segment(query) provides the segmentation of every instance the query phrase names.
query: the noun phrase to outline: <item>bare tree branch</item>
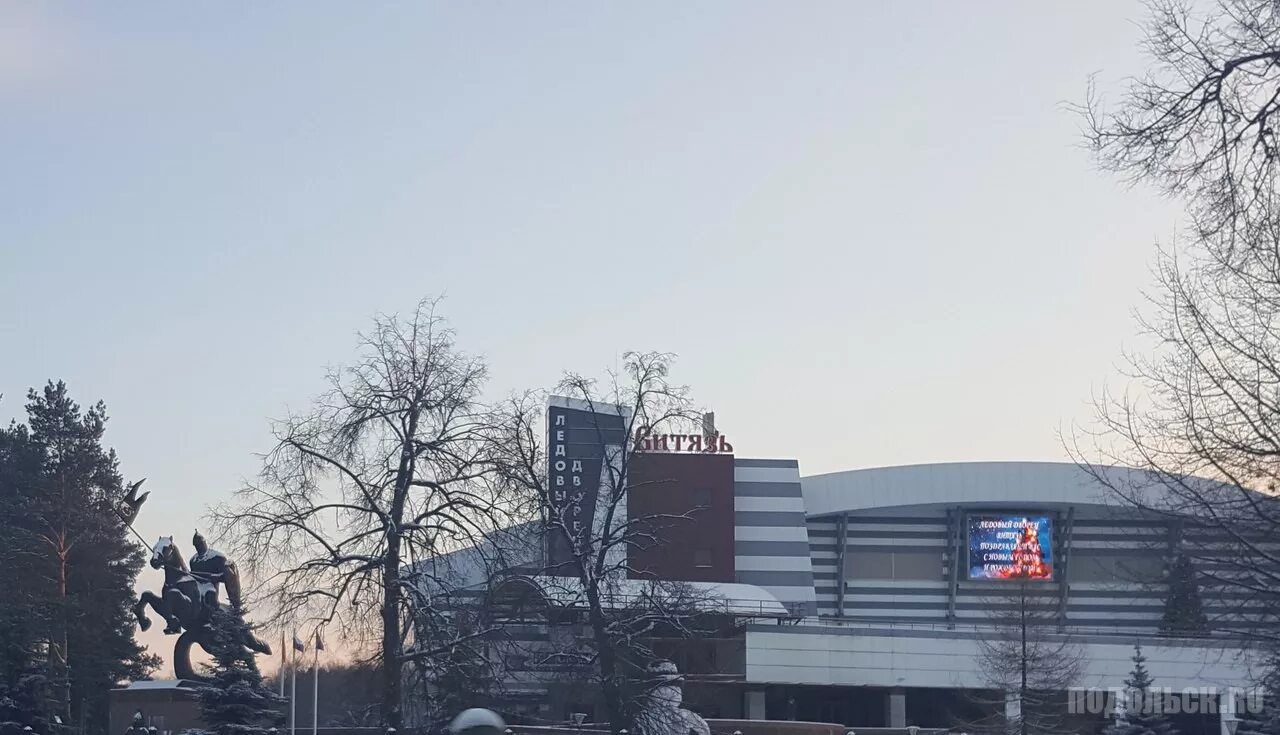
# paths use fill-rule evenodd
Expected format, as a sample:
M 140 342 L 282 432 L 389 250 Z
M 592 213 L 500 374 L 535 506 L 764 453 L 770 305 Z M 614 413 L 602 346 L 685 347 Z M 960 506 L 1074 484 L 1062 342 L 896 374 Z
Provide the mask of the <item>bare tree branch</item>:
M 594 418 L 593 429 L 601 460 L 601 481 L 595 497 L 595 516 L 587 529 L 576 531 L 570 505 L 556 501 L 548 484 L 548 448 L 544 446 L 542 402 L 536 395 L 517 396 L 507 402 L 495 441 L 498 450 L 501 481 L 523 494 L 536 507 L 545 532 L 567 551 L 568 562 L 555 564 L 554 573 L 564 579 L 557 606 L 582 612 L 589 633 L 578 645 L 555 654 L 558 662 L 590 667 L 601 688 L 613 731 L 633 729 L 650 687 L 643 676 L 647 664 L 657 657 L 652 647 L 654 639 L 688 637 L 712 605 L 690 585 L 648 579 L 628 561 L 628 552 L 662 543 L 664 526 L 692 519 L 692 514 L 652 514 L 639 518 L 628 517 L 626 501 L 637 445 L 634 439 L 652 432 L 683 432 L 696 426 L 697 417 L 685 388 L 669 382 L 670 355 L 662 353 L 628 353 L 622 369 L 602 382 L 568 373 L 557 392 L 578 402 Z
M 447 615 L 431 608 L 435 596 L 418 593 L 443 581 L 421 571 L 420 562 L 474 542 L 510 521 L 499 485 L 489 481 L 489 414 L 479 399 L 488 372 L 483 361 L 460 352 L 434 301 L 423 301 L 410 317 L 378 316 L 370 333 L 360 335 L 357 361 L 329 372 L 329 386 L 308 411 L 275 423 L 276 446 L 266 455 L 259 480 L 240 489 L 234 501 L 215 510 L 217 526 L 249 573 L 264 584 L 278 623 L 306 627 L 338 622 L 342 636 L 358 650 L 375 651 L 383 677 L 382 719 L 387 727 L 402 727 L 403 667 L 406 662 L 430 666 L 483 633 L 457 634 Z M 424 640 L 413 643 L 413 630 Z M 428 627 L 409 625 L 412 619 Z

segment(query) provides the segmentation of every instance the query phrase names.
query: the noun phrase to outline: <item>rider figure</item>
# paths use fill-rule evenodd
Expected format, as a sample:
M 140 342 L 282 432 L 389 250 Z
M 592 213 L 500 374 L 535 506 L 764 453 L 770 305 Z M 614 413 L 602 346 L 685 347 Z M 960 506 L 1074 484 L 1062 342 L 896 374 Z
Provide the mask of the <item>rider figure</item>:
M 203 536 L 196 530 L 192 540 L 195 551 L 188 563 L 192 576 L 197 580 L 202 604 L 211 610 L 217 606 L 219 584 L 224 583 L 227 569 L 227 559 L 222 552 L 209 548 Z

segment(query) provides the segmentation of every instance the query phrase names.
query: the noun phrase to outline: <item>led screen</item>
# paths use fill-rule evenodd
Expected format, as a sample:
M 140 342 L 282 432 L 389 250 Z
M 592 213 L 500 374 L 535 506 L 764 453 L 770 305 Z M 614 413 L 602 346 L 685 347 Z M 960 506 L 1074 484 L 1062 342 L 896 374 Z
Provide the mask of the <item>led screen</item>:
M 997 580 L 1016 579 L 1049 580 L 1053 578 L 1052 529 L 1051 518 L 1046 516 L 1008 515 L 970 515 L 968 521 L 969 567 L 968 578 L 972 580 Z

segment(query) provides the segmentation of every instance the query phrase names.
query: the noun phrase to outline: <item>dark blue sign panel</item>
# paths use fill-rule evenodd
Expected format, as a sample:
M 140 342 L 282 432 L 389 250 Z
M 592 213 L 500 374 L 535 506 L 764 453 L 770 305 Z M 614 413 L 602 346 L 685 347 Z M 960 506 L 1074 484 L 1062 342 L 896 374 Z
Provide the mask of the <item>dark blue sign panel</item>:
M 996 515 L 970 515 L 968 521 L 969 567 L 968 578 L 972 580 L 1051 580 L 1053 576 L 1053 561 L 1052 525 L 1050 516 Z
M 551 405 L 547 411 L 548 435 L 548 487 L 552 525 L 547 536 L 547 557 L 552 573 L 577 574 L 576 570 L 564 565 L 574 559 L 574 547 L 581 551 L 589 549 L 593 540 L 593 528 L 603 479 L 602 474 L 607 449 L 610 456 L 625 450 L 626 429 L 624 417 L 606 407 L 594 412 Z

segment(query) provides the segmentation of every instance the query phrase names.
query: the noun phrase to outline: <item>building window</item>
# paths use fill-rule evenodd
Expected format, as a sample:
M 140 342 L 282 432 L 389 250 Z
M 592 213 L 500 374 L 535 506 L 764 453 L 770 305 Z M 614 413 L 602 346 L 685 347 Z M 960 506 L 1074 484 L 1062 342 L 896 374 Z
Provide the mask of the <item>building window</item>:
M 941 547 L 916 549 L 908 548 L 892 551 L 871 551 L 861 550 L 851 547 L 846 556 L 846 580 L 894 580 L 913 581 L 940 580 L 944 578 L 944 559 Z
M 695 549 L 694 556 L 694 563 L 695 567 L 704 568 L 708 568 L 713 566 L 712 561 L 712 554 L 710 549 L 704 549 Z
M 511 655 L 506 657 L 506 666 L 509 671 L 524 671 L 529 670 L 529 664 L 528 657 L 523 655 Z
M 1154 556 L 1096 556 L 1089 554 L 1075 554 L 1069 561 L 1067 568 L 1068 582 L 1116 584 L 1149 584 L 1158 583 L 1162 578 L 1164 563 L 1162 558 Z

